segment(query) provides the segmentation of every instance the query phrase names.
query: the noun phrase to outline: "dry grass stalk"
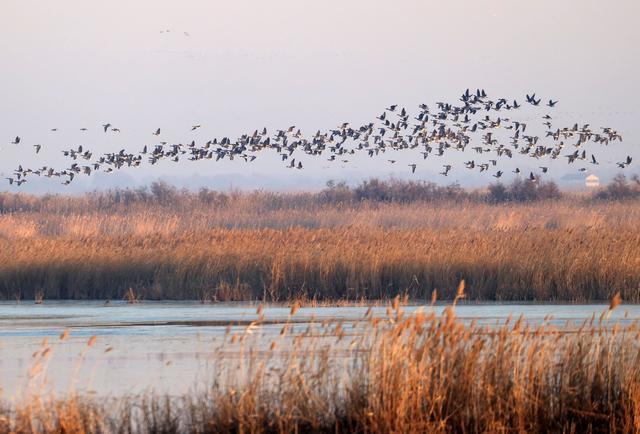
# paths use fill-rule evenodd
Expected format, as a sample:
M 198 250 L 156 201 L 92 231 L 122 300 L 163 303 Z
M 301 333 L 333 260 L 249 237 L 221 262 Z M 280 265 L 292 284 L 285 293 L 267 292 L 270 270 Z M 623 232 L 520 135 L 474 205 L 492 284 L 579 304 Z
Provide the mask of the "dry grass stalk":
M 24 298 L 34 298 L 38 288 L 50 299 L 64 298 L 117 299 L 131 287 L 146 299 L 201 299 L 236 300 L 295 301 L 311 306 L 329 302 L 359 303 L 363 299 L 389 300 L 400 294 L 427 301 L 436 287 L 441 289 L 439 299 L 454 300 L 461 275 L 466 279 L 466 299 L 606 301 L 612 292 L 619 292 L 626 301 L 640 301 L 640 233 L 636 230 L 640 215 L 640 202 L 586 204 L 573 199 L 540 204 L 491 205 L 476 203 L 443 203 L 316 205 L 308 208 L 280 205 L 249 195 L 241 195 L 222 208 L 196 202 L 183 209 L 157 205 L 107 209 L 71 206 L 59 211 L 0 214 L 0 297 L 9 298 L 20 292 Z
M 617 308 L 622 302 L 622 298 L 619 291 L 611 298 L 610 303 L 609 310 L 613 310 Z
M 38 291 L 35 293 L 34 300 L 34 304 L 43 304 L 44 302 L 44 294 L 42 291 Z
M 124 297 L 123 298 L 128 302 L 126 303 L 133 304 L 138 303 L 138 298 L 133 289 L 134 288 L 129 287 L 128 291 L 126 292 Z
M 0 407 L 0 431 L 25 432 L 309 432 L 638 432 L 640 425 L 640 354 L 638 350 L 638 322 L 622 325 L 587 322 L 579 329 L 555 327 L 548 323 L 532 327 L 522 316 L 514 322 L 510 319 L 490 328 L 459 320 L 452 305 L 440 316 L 420 310 L 391 322 L 367 315 L 357 325 L 360 334 L 353 335 L 341 321 L 327 321 L 320 336 L 317 329 L 294 332 L 285 323 L 281 337 L 271 341 L 266 352 L 253 351 L 253 344 L 262 347 L 258 323 L 251 324 L 243 334 L 225 338 L 225 351 L 240 351 L 248 358 L 237 362 L 245 369 L 240 373 L 229 359 L 218 360 L 233 374 L 225 387 L 215 383 L 204 393 L 171 398 L 148 395 L 100 400 L 75 395 L 60 399 L 36 396 L 26 401 Z M 51 357 L 51 349 L 45 341 L 37 357 Z M 354 360 L 346 365 L 339 362 L 346 353 Z M 277 370 L 266 370 L 264 356 Z M 400 310 L 400 303 L 391 303 L 389 309 Z M 93 336 L 87 345 L 96 343 Z

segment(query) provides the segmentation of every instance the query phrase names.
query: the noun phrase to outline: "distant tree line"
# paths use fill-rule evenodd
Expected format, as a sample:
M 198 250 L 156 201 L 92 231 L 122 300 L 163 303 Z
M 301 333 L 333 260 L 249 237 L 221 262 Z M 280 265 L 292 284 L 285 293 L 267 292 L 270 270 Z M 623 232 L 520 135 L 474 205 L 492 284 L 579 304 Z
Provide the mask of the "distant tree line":
M 517 179 L 508 184 L 494 183 L 483 190 L 468 190 L 455 183 L 444 186 L 431 182 L 392 179 L 384 180 L 373 178 L 354 186 L 342 182 L 330 181 L 320 192 L 274 192 L 264 191 L 242 192 L 238 191 L 224 192 L 203 188 L 196 192 L 185 189 L 179 189 L 162 181 L 154 182 L 147 187 L 90 192 L 79 196 L 53 194 L 37 195 L 18 193 L 0 193 L 0 213 L 56 211 L 54 212 L 72 212 L 82 209 L 104 210 L 153 205 L 186 209 L 195 206 L 225 207 L 242 199 L 255 206 L 267 210 L 328 205 L 354 205 L 365 202 L 407 203 L 422 202 L 467 202 L 497 204 L 552 200 L 559 200 L 573 194 L 561 191 L 557 184 L 552 181 L 531 182 L 527 180 Z M 622 175 L 617 175 L 611 183 L 580 197 L 585 200 L 627 200 L 640 199 L 640 179 L 636 174 L 629 179 Z

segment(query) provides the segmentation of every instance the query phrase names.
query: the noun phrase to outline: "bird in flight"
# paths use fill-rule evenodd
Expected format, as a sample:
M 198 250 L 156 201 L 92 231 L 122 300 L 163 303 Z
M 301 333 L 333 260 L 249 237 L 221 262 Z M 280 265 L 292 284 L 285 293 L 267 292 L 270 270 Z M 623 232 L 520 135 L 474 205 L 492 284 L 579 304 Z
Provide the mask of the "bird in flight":
M 206 160 L 235 160 L 254 161 L 261 150 L 273 151 L 292 168 L 303 169 L 297 152 L 312 156 L 328 156 L 329 161 L 350 162 L 352 156 L 360 152 L 374 158 L 391 151 L 414 151 L 430 161 L 455 151 L 465 154 L 469 149 L 476 153 L 473 160 L 464 163 L 467 169 L 490 174 L 489 167 L 495 166 L 497 171 L 490 175 L 497 179 L 504 176 L 506 169 L 500 166 L 505 159 L 530 157 L 539 160 L 567 157 L 569 165 L 580 161 L 603 165 L 587 146 L 595 144 L 607 145 L 623 139 L 614 128 L 591 129 L 588 124 L 568 126 L 552 124 L 550 115 L 532 117 L 546 121 L 546 129 L 536 125 L 529 126 L 513 112 L 522 106 L 515 99 L 490 98 L 484 90 L 465 91 L 459 103 L 436 102 L 437 109 L 433 110 L 426 104 L 419 104 L 417 113 L 412 115 L 399 104 L 389 105 L 374 119 L 359 126 L 341 121 L 336 127 L 305 137 L 297 126 L 289 126 L 269 135 L 266 128 L 258 129 L 234 139 L 229 137 L 213 138 L 200 145 L 191 139 L 175 143 L 161 141 L 157 145 L 145 146 L 142 152 L 123 149 L 93 158 L 90 150 L 81 148 L 62 151 L 64 156 L 72 160 L 70 167 L 52 172 L 52 176 L 66 176 L 71 183 L 76 175 L 92 175 L 98 170 L 108 173 L 127 167 L 139 167 L 146 162 L 152 166 L 163 159 L 175 162 Z M 51 173 L 41 170 L 21 169 L 19 179 Z M 542 99 L 534 93 L 526 96 L 527 105 L 540 106 Z M 104 132 L 120 132 L 110 123 L 102 124 Z M 454 167 L 450 164 L 443 164 L 441 175 L 447 176 Z M 616 164 L 621 168 L 627 167 L 633 158 L 629 156 Z M 565 155 L 563 150 L 570 146 L 581 148 Z M 559 100 L 549 99 L 545 106 L 554 107 Z M 412 163 L 407 165 L 414 174 L 418 164 Z M 543 174 L 550 170 L 548 165 L 539 166 Z M 539 178 L 530 171 L 529 179 L 534 182 Z M 201 129 L 201 124 L 193 124 L 190 131 Z M 527 171 L 516 168 L 512 173 L 519 175 Z M 158 127 L 152 134 L 159 137 L 162 129 Z M 43 146 L 34 145 L 37 155 Z M 397 159 L 388 159 L 389 164 L 395 164 Z M 21 143 L 19 136 L 11 144 Z M 85 167 L 78 163 L 86 159 Z
M 527 102 L 535 106 L 537 106 L 540 104 L 541 100 L 541 99 L 536 100 L 535 98 L 536 94 L 534 92 L 531 96 L 527 94 L 526 96 Z
M 618 167 L 623 169 L 627 166 L 631 164 L 632 160 L 632 158 L 631 156 L 627 156 L 625 161 L 621 162 L 618 162 L 617 165 Z

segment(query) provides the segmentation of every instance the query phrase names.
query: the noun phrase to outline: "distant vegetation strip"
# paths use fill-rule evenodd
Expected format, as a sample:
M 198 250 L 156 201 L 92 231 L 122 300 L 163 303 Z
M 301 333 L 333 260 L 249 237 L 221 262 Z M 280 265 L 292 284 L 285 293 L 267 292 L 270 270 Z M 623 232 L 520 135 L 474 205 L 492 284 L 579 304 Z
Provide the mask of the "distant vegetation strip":
M 607 299 L 617 291 L 628 301 L 640 302 L 640 200 L 606 201 L 574 194 L 555 199 L 494 204 L 483 201 L 449 199 L 409 202 L 364 201 L 355 203 L 346 201 L 314 202 L 326 192 L 285 194 L 260 192 L 224 194 L 225 203 L 203 201 L 199 194 L 182 193 L 160 186 L 170 199 L 124 205 L 101 200 L 112 200 L 115 193 L 81 197 L 35 198 L 32 209 L 0 214 L 0 297 L 7 300 L 90 299 L 198 299 L 204 301 L 259 300 L 271 301 L 388 299 L 399 294 L 418 299 L 427 299 L 435 288 L 445 298 L 450 298 L 459 279 L 466 279 L 469 300 L 492 300 L 586 301 Z
M 0 193 L 0 213 L 30 212 L 37 211 L 58 212 L 120 209 L 136 205 L 161 205 L 166 207 L 189 208 L 203 205 L 220 209 L 236 205 L 243 200 L 249 199 L 253 208 L 279 209 L 301 207 L 316 207 L 328 205 L 358 205 L 364 203 L 470 202 L 495 204 L 508 203 L 517 203 L 577 198 L 587 203 L 615 200 L 640 199 L 640 177 L 634 175 L 628 178 L 620 173 L 608 186 L 581 193 L 564 192 L 552 181 L 532 182 L 523 178 L 506 185 L 499 182 L 491 184 L 487 188 L 471 190 L 462 188 L 459 184 L 442 185 L 424 181 L 406 181 L 395 179 L 382 180 L 373 178 L 353 187 L 344 182 L 329 181 L 324 189 L 317 192 L 282 192 L 256 191 L 243 193 L 238 191 L 224 192 L 202 188 L 196 192 L 184 189 L 180 190 L 164 182 L 154 182 L 148 187 L 93 192 L 78 196 L 68 195 L 32 195 L 21 193 Z

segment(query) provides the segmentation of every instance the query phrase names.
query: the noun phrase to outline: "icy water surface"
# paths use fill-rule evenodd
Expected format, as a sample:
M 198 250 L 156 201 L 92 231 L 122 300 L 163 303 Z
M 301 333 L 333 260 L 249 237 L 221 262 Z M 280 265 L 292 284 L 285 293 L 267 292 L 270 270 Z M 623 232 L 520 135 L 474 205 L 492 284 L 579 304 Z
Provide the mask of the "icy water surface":
M 338 320 L 347 323 L 361 319 L 368 307 L 332 307 L 302 308 L 291 318 L 289 307 L 273 306 L 263 308 L 264 322 L 258 327 L 250 326 L 258 317 L 255 305 L 226 303 L 207 305 L 191 302 L 146 302 L 137 304 L 93 302 L 74 302 L 50 302 L 40 305 L 31 304 L 0 303 L 0 383 L 1 397 L 10 399 L 32 391 L 45 389 L 58 392 L 79 391 L 104 395 L 134 394 L 152 389 L 162 393 L 180 394 L 188 391 L 195 385 L 209 382 L 217 369 L 213 364 L 214 353 L 232 333 L 244 333 L 249 326 L 252 339 L 267 346 L 280 335 L 283 323 L 289 321 L 292 325 L 291 335 L 306 329 L 309 323 L 319 324 L 324 320 Z M 464 304 L 456 306 L 456 315 L 468 321 L 475 320 L 482 324 L 492 325 L 509 317 L 523 316 L 531 324 L 541 323 L 548 314 L 553 316 L 552 323 L 564 326 L 568 321 L 578 324 L 594 315 L 599 316 L 608 306 L 603 304 L 580 305 L 572 304 L 486 304 Z M 640 305 L 625 305 L 612 312 L 611 321 L 623 323 L 640 318 Z M 235 360 L 242 356 L 240 345 L 224 346 L 224 357 Z M 375 315 L 386 316 L 386 306 L 372 308 Z M 51 351 L 44 359 L 35 354 L 48 347 Z M 421 306 L 405 306 L 404 311 L 409 315 Z M 60 336 L 67 329 L 69 337 L 60 341 Z M 446 306 L 440 305 L 434 308 L 438 314 Z M 87 345 L 92 336 L 96 337 L 92 346 Z

